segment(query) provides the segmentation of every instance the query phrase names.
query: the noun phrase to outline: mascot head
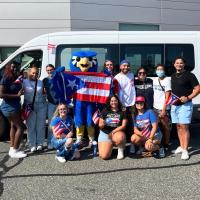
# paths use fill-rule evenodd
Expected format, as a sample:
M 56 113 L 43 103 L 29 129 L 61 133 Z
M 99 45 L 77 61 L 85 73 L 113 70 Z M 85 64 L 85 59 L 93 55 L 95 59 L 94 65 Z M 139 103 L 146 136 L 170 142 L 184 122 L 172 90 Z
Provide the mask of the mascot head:
M 97 61 L 96 54 L 97 56 L 96 52 L 88 51 L 81 51 L 73 53 L 72 58 L 70 61 L 70 70 L 76 72 L 96 72 L 97 70 L 97 65 L 98 67 Z

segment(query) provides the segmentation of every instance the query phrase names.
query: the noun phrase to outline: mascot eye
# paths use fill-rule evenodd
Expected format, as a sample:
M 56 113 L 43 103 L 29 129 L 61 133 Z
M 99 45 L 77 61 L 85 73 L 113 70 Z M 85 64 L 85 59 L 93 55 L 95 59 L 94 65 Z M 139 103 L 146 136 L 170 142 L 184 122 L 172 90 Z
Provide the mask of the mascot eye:
M 90 62 L 91 61 L 94 59 L 91 57 L 88 58 Z
M 80 57 L 77 57 L 76 60 L 78 63 L 80 61 Z

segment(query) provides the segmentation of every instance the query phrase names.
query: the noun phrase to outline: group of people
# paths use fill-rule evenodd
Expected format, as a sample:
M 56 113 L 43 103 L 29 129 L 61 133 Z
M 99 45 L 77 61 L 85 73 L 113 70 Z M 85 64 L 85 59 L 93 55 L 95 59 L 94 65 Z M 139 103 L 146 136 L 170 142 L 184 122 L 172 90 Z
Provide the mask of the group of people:
M 189 159 L 188 149 L 190 133 L 189 132 L 189 124 L 191 123 L 192 111 L 192 99 L 200 93 L 200 86 L 198 81 L 194 74 L 185 70 L 185 62 L 184 58 L 179 57 L 174 60 L 174 65 L 176 72 L 170 77 L 165 76 L 165 66 L 161 64 L 157 65 L 155 71 L 157 77 L 153 79 L 147 78 L 147 72 L 144 67 L 140 67 L 137 71 L 137 77 L 130 71 L 130 63 L 126 60 L 121 61 L 120 66 L 120 72 L 114 76 L 114 66 L 111 60 L 104 61 L 104 72 L 112 76 L 112 80 L 110 96 L 106 105 L 101 106 L 102 108 L 98 125 L 99 130 L 98 139 L 98 148 L 99 156 L 103 159 L 107 159 L 111 156 L 113 147 L 117 146 L 118 150 L 117 159 L 124 159 L 124 150 L 127 140 L 131 142 L 130 153 L 138 155 L 145 151 L 158 154 L 161 158 L 165 156 L 165 150 L 169 147 L 170 135 L 170 127 L 169 118 L 177 125 L 177 130 L 180 146 L 175 150 L 175 154 L 181 153 L 181 159 L 185 160 Z M 23 151 L 19 150 L 20 142 L 25 128 L 27 127 L 28 139 L 28 144 L 31 152 L 42 151 L 45 138 L 45 129 L 46 117 L 48 117 L 48 130 L 47 143 L 48 149 L 56 148 L 56 159 L 62 163 L 75 158 L 80 158 L 80 142 L 73 142 L 73 119 L 69 114 L 69 109 L 67 105 L 63 103 L 58 103 L 52 94 L 51 87 L 51 77 L 55 67 L 50 64 L 45 67 L 48 75 L 43 81 L 38 79 L 39 70 L 37 63 L 33 63 L 28 72 L 27 78 L 20 84 L 17 80 L 20 74 L 20 64 L 13 62 L 5 68 L 3 77 L 0 81 L 0 96 L 3 100 L 1 107 L 2 113 L 8 118 L 11 127 L 10 132 L 10 139 L 11 141 L 9 153 L 10 157 L 15 158 L 23 158 L 28 155 Z M 27 119 L 25 127 L 21 114 L 20 96 L 24 94 L 24 104 L 33 104 L 33 110 Z M 172 97 L 177 97 L 177 99 L 171 101 Z

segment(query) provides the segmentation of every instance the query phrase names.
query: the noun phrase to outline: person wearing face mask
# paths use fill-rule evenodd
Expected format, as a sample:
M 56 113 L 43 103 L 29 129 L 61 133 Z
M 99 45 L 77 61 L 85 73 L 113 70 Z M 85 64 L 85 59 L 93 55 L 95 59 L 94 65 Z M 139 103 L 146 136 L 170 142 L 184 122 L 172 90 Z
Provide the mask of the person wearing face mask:
M 161 64 L 158 64 L 156 67 L 156 73 L 157 77 L 154 79 L 153 80 L 154 100 L 154 105 L 153 103 L 154 110 L 157 114 L 159 118 L 159 119 L 158 123 L 163 135 L 162 142 L 162 144 L 165 149 L 168 148 L 169 144 L 170 136 L 169 117 L 169 111 L 170 107 L 165 104 L 165 103 L 168 99 L 171 93 L 171 81 L 170 77 L 166 77 L 165 74 L 165 66 Z
M 43 149 L 43 145 L 45 138 L 45 131 L 46 115 L 47 105 L 45 97 L 44 89 L 42 81 L 38 79 L 39 67 L 38 63 L 32 63 L 29 69 L 28 74 L 28 78 L 23 81 L 24 97 L 24 104 L 31 104 L 33 101 L 34 92 L 36 86 L 36 91 L 35 100 L 33 106 L 33 110 L 30 115 L 26 121 L 27 129 L 28 135 L 27 133 L 28 139 L 28 144 L 31 152 L 41 151 Z
M 48 75 L 47 77 L 43 79 L 43 83 L 46 95 L 47 105 L 47 110 L 48 124 L 48 128 L 47 143 L 47 147 L 49 150 L 53 148 L 51 144 L 51 140 L 52 136 L 53 135 L 52 130 L 50 126 L 51 119 L 53 115 L 54 111 L 55 113 L 57 103 L 58 103 L 55 99 L 52 94 L 51 87 L 51 81 L 52 73 L 54 72 L 55 68 L 52 64 L 48 64 L 46 67 L 46 71 Z

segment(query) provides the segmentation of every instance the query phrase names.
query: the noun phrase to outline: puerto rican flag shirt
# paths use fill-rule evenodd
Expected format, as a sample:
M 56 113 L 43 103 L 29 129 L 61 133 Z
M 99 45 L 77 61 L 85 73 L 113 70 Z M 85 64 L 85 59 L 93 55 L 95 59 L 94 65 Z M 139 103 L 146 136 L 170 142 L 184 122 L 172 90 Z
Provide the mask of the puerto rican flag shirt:
M 123 119 L 127 119 L 127 116 L 125 112 L 121 111 L 114 112 L 110 110 L 103 110 L 102 114 L 101 112 L 101 118 L 106 121 L 105 122 L 106 124 L 102 130 L 103 132 L 107 134 L 111 133 L 114 129 L 122 125 L 122 123 Z

